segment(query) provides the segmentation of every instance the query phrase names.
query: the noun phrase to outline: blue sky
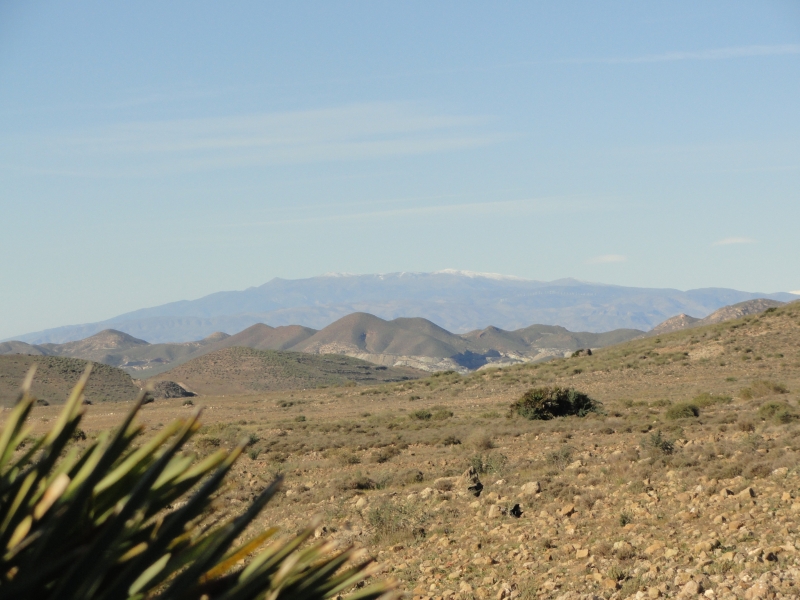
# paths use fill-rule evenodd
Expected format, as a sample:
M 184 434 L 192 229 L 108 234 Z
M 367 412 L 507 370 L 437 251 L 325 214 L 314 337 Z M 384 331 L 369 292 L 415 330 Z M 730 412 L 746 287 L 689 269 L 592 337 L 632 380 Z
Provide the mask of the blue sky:
M 518 3 L 410 2 L 221 3 L 217 2 L 74 2 L 0 3 L 0 338 L 57 325 L 100 320 L 136 308 L 261 284 L 273 277 L 298 278 L 334 271 L 359 273 L 456 269 L 495 272 L 543 280 L 567 277 L 633 286 L 690 288 L 716 286 L 768 292 L 800 290 L 800 4 L 793 2 L 522 2 Z

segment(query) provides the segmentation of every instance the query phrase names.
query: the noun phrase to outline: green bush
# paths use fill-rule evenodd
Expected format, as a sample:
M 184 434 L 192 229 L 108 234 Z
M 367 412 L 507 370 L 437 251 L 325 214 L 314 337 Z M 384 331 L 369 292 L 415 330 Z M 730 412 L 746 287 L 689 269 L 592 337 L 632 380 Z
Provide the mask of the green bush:
M 797 415 L 789 404 L 784 402 L 773 401 L 763 404 L 758 410 L 758 416 L 765 420 L 772 420 L 781 423 L 788 423 L 796 419 Z
M 684 402 L 680 403 L 677 403 L 671 406 L 666 410 L 665 415 L 666 419 L 677 420 L 675 419 L 698 417 L 700 413 L 698 406 L 688 402 Z
M 549 420 L 557 417 L 574 416 L 583 417 L 592 412 L 600 412 L 602 407 L 600 403 L 592 399 L 586 394 L 571 388 L 565 388 L 554 386 L 534 388 L 525 393 L 520 399 L 511 405 L 511 410 L 521 416 L 531 420 Z
M 145 398 L 142 393 L 116 431 L 106 431 L 88 443 L 73 439 L 86 409 L 82 406 L 83 392 L 90 372 L 86 370 L 47 434 L 22 448 L 29 430 L 26 423 L 35 402 L 29 391 L 34 371 L 29 372 L 15 406 L 7 414 L 0 436 L 0 585 L 3 600 L 54 598 L 61 600 L 180 600 L 220 599 L 239 600 L 303 598 L 309 600 L 335 597 L 364 580 L 372 570 L 352 548 L 334 550 L 323 541 L 306 544 L 313 535 L 316 523 L 295 535 L 276 541 L 273 527 L 243 540 L 246 531 L 281 485 L 280 477 L 254 498 L 240 515 L 223 520 L 211 507 L 226 486 L 225 477 L 248 443 L 243 439 L 231 450 L 221 448 L 199 462 L 181 451 L 199 428 L 199 411 L 162 428 L 151 440 L 139 441 L 143 428 L 134 422 Z M 358 589 L 351 598 L 377 598 L 390 588 L 385 582 Z
M 420 409 L 410 413 L 409 416 L 411 419 L 418 420 L 430 420 L 434 414 L 430 411 L 425 409 Z
M 673 442 L 664 437 L 660 430 L 658 430 L 642 439 L 641 447 L 651 449 L 658 453 L 669 455 L 674 453 L 675 448 Z

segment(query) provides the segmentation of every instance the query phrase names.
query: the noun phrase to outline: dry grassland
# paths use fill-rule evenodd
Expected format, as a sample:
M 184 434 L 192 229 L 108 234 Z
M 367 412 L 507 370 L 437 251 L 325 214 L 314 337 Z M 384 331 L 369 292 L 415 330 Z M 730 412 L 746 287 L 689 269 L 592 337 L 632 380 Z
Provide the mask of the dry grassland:
M 238 509 L 277 473 L 286 475 L 284 490 L 265 512 L 259 525 L 274 524 L 294 532 L 318 513 L 324 522 L 317 535 L 359 542 L 382 562 L 404 591 L 416 598 L 649 598 L 664 597 L 753 598 L 800 598 L 800 470 L 800 306 L 796 303 L 760 316 L 623 344 L 580 357 L 460 376 L 453 374 L 371 388 L 331 388 L 250 395 L 203 396 L 192 400 L 165 400 L 144 406 L 142 420 L 149 431 L 202 405 L 205 425 L 193 448 L 201 455 L 249 436 L 252 442 L 218 508 L 222 512 Z M 509 405 L 532 386 L 569 385 L 604 403 L 604 413 L 534 422 L 509 414 Z M 106 403 L 89 407 L 85 429 L 87 438 L 120 422 L 126 403 Z M 485 487 L 478 499 L 466 489 L 470 482 L 460 476 L 471 466 Z M 57 415 L 58 406 L 36 408 L 39 430 Z

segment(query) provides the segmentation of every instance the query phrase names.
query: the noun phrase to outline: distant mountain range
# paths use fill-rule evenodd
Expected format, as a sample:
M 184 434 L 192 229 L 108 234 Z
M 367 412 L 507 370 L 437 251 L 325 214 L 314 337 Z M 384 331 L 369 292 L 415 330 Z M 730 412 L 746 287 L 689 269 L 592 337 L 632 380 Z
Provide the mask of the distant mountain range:
M 273 327 L 259 322 L 232 336 L 219 332 L 194 342 L 152 344 L 116 330 L 106 330 L 82 340 L 60 344 L 30 344 L 20 341 L 0 342 L 0 354 L 24 354 L 81 358 L 119 367 L 138 378 L 150 377 L 203 356 L 228 348 L 243 347 L 259 350 L 286 350 L 308 354 L 334 354 L 345 355 L 388 367 L 409 367 L 425 371 L 454 370 L 465 372 L 491 364 L 496 366 L 533 361 L 564 355 L 579 348 L 602 347 L 642 336 L 645 332 L 633 329 L 622 329 L 604 333 L 571 332 L 562 327 L 545 325 L 534 325 L 514 331 L 506 331 L 493 326 L 459 335 L 450 332 L 423 318 L 400 318 L 388 321 L 366 313 L 352 313 L 319 330 L 296 325 Z
M 724 306 L 760 298 L 784 301 L 796 300 L 797 296 L 786 293 L 753 293 L 721 288 L 708 288 L 685 291 L 670 289 L 635 288 L 584 282 L 572 279 L 544 282 L 498 275 L 447 270 L 433 273 L 397 273 L 377 275 L 332 274 L 297 280 L 274 279 L 264 285 L 241 291 L 219 292 L 196 300 L 175 302 L 124 314 L 102 322 L 62 327 L 18 336 L 14 339 L 31 344 L 62 343 L 83 339 L 107 329 L 113 329 L 152 343 L 194 342 L 219 331 L 237 332 L 258 323 L 266 323 L 274 327 L 298 324 L 308 328 L 323 329 L 349 314 L 366 312 L 386 320 L 421 317 L 447 330 L 459 333 L 485 329 L 490 324 L 507 331 L 518 330 L 534 323 L 561 326 L 574 331 L 600 332 L 621 329 L 649 330 L 666 319 L 682 313 L 704 317 Z

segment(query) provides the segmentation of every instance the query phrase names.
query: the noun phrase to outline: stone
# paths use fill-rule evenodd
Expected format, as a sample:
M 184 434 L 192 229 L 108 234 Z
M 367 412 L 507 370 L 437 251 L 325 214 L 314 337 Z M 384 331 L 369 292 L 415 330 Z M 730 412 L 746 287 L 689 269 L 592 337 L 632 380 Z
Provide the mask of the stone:
M 521 486 L 521 493 L 527 495 L 533 495 L 537 494 L 541 492 L 541 484 L 537 481 L 532 481 L 525 484 Z
M 506 514 L 506 509 L 497 504 L 493 504 L 489 509 L 488 514 L 488 518 L 492 519 L 499 518 L 505 514 Z
M 656 599 L 660 597 L 661 597 L 661 592 L 658 588 L 653 586 L 654 587 L 649 587 L 647 591 L 647 597 L 651 599 Z
M 360 498 L 359 498 L 355 505 L 357 509 L 361 509 L 367 506 L 368 502 L 366 498 L 362 497 Z
M 587 558 L 589 555 L 589 549 L 587 548 L 581 548 L 576 551 L 576 558 L 579 559 Z
M 480 481 L 477 473 L 474 467 L 470 466 L 461 476 L 457 484 L 462 488 L 465 488 L 469 493 L 476 497 L 479 497 L 484 487 Z
M 660 540 L 656 541 L 646 548 L 644 552 L 646 555 L 650 556 L 654 555 L 666 545 Z
M 788 467 L 779 467 L 781 468 L 774 469 L 771 473 L 772 476 L 779 477 L 783 477 L 787 475 L 788 473 Z
M 559 516 L 563 517 L 567 517 L 571 515 L 575 512 L 575 508 L 574 504 L 569 504 L 562 507 L 563 508 L 558 511 Z
M 743 498 L 752 498 L 756 496 L 755 490 L 751 487 L 747 487 L 741 491 L 737 494 L 738 497 Z
M 703 591 L 701 586 L 697 581 L 691 580 L 685 583 L 681 589 L 681 593 L 688 596 L 696 596 Z
M 618 587 L 618 583 L 616 580 L 609 578 L 604 578 L 601 583 L 601 587 L 606 590 L 616 590 Z
M 764 600 L 770 596 L 773 591 L 771 586 L 766 581 L 757 581 L 754 585 L 747 590 L 744 595 L 745 600 Z
M 419 497 L 422 499 L 427 499 L 433 495 L 435 493 L 433 489 L 429 487 L 428 487 L 424 489 L 419 493 Z

